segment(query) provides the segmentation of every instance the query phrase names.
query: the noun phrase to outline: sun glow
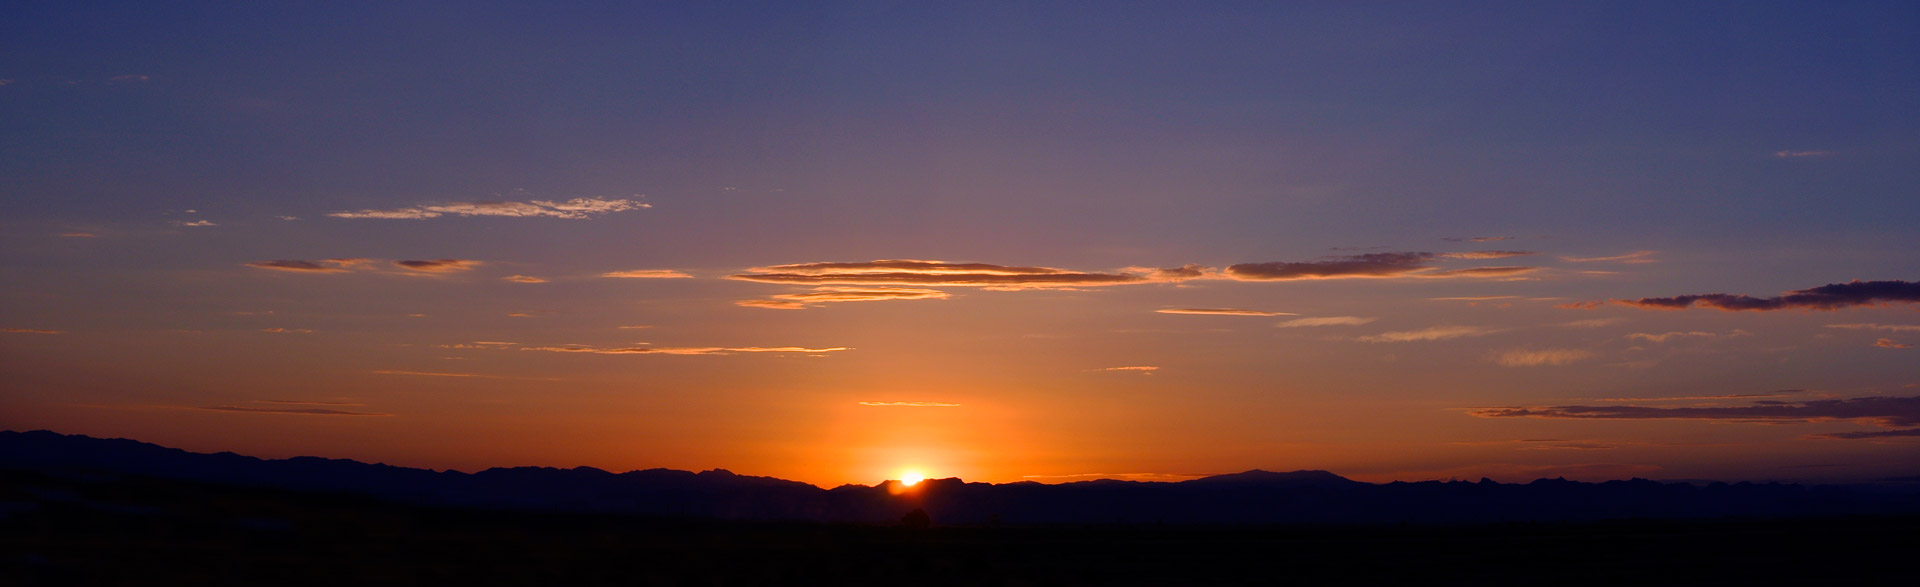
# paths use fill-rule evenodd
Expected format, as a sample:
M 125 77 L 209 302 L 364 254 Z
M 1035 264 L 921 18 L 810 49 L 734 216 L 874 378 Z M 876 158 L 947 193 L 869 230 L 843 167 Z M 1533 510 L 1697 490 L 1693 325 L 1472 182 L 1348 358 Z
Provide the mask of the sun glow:
M 912 486 L 924 480 L 926 476 L 917 470 L 907 470 L 901 472 L 899 481 L 903 485 L 908 486 Z

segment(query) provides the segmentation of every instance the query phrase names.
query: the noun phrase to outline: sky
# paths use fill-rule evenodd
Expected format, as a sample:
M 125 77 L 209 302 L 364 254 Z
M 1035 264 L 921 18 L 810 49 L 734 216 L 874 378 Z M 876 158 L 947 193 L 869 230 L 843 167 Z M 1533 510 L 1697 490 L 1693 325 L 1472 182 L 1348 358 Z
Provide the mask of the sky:
M 312 455 L 468 472 L 495 466 L 715 469 L 837 486 L 920 474 L 980 481 L 1175 480 L 1254 469 L 1324 469 L 1360 480 L 1624 478 L 1864 482 L 1920 475 L 1920 35 L 1920 5 L 1908 2 L 1515 2 L 579 3 L 8 3 L 0 27 L 0 425 L 269 457 Z

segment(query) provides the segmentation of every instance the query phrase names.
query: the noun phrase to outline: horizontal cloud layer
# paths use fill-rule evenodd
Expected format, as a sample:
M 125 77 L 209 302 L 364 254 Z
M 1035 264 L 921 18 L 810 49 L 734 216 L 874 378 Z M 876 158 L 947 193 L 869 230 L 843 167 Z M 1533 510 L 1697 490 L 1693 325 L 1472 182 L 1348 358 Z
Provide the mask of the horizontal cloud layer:
M 1376 335 L 1358 337 L 1357 341 L 1378 343 L 1389 342 L 1418 342 L 1444 340 L 1458 338 L 1484 336 L 1499 331 L 1487 328 L 1468 326 L 1439 326 L 1420 330 L 1387 332 Z
M 1608 419 L 1617 420 L 1682 419 L 1785 422 L 1854 421 L 1871 423 L 1886 428 L 1912 428 L 1920 425 L 1920 397 L 1891 397 L 1880 396 L 1847 399 L 1819 400 L 1801 402 L 1755 401 L 1746 406 L 1718 407 L 1658 407 L 1629 405 L 1613 406 L 1576 405 L 1545 407 L 1505 407 L 1468 410 L 1472 416 L 1488 418 Z M 1861 438 L 1896 435 L 1903 436 L 1913 435 L 1912 430 L 1870 433 L 1846 433 L 1826 436 L 1836 438 Z
M 548 347 L 526 347 L 519 350 L 532 351 L 618 355 L 724 355 L 738 353 L 807 353 L 812 354 L 852 350 L 848 347 L 808 348 L 804 347 L 643 347 L 605 348 L 582 346 L 552 346 Z
M 1226 268 L 1225 276 L 1235 279 L 1257 281 L 1369 278 L 1475 278 L 1509 277 L 1537 271 L 1537 267 L 1485 267 L 1438 271 L 1436 265 L 1437 261 L 1449 259 L 1476 259 L 1499 258 L 1534 254 L 1526 251 L 1480 251 L 1459 253 L 1399 252 L 1374 253 L 1330 258 L 1321 261 L 1249 263 L 1232 265 Z
M 1043 267 L 1006 266 L 978 263 L 954 263 L 924 260 L 877 260 L 865 262 L 825 262 L 781 265 L 753 268 L 746 273 L 729 276 L 730 279 L 767 283 L 828 285 L 909 285 L 1017 289 L 1098 286 L 1154 282 L 1153 276 L 1131 273 L 1109 273 L 1085 272 Z
M 1494 361 L 1502 366 L 1515 367 L 1553 365 L 1568 365 L 1594 356 L 1591 351 L 1576 349 L 1517 349 L 1501 353 L 1494 357 Z
M 450 259 L 434 259 L 432 260 L 404 260 L 394 261 L 393 265 L 407 270 L 432 273 L 446 273 L 468 271 L 484 263 L 472 260 Z
M 1156 310 L 1157 313 L 1187 315 L 1247 316 L 1264 317 L 1297 315 L 1293 313 L 1224 308 L 1170 308 Z
M 891 402 L 873 401 L 860 401 L 857 405 L 877 407 L 960 407 L 961 404 L 953 403 L 918 401 L 895 401 Z
M 346 272 L 354 268 L 371 262 L 371 259 L 357 258 L 340 258 L 313 261 L 305 260 L 278 260 L 249 262 L 247 266 L 263 269 L 293 272 L 326 273 Z
M 533 200 L 528 202 L 501 201 L 495 202 L 460 202 L 434 203 L 394 209 L 368 209 L 356 211 L 330 212 L 329 217 L 357 219 L 423 219 L 448 216 L 550 217 L 568 219 L 583 219 L 602 214 L 649 208 L 650 204 L 628 199 L 578 198 L 562 202 L 556 201 Z
M 1333 317 L 1313 317 L 1292 319 L 1279 322 L 1274 326 L 1284 328 L 1335 326 L 1353 326 L 1362 325 L 1373 322 L 1377 318 L 1369 317 L 1341 316 Z
M 691 278 L 692 276 L 686 273 L 674 270 L 660 269 L 645 269 L 643 270 L 635 270 L 615 271 L 603 273 L 600 277 L 613 278 L 638 279 L 668 279 Z
M 1679 310 L 1697 306 L 1728 311 L 1769 311 L 1793 309 L 1816 310 L 1833 310 L 1884 303 L 1920 303 L 1920 282 L 1896 281 L 1865 281 L 1855 280 L 1847 283 L 1839 283 L 1788 292 L 1780 296 L 1767 298 L 1721 293 L 1687 295 L 1659 298 L 1643 298 L 1636 300 L 1613 300 L 1611 303 L 1645 309 Z

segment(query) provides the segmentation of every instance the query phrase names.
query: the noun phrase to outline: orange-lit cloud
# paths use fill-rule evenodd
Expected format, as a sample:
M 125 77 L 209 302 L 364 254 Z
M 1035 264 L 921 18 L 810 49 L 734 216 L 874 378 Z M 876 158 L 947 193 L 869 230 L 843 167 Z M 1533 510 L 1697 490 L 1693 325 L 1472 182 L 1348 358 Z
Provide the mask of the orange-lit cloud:
M 422 376 L 441 377 L 472 378 L 496 378 L 491 376 L 467 373 L 437 372 L 406 371 L 404 370 L 376 370 L 371 373 L 390 375 Z
M 1185 315 L 1247 316 L 1261 317 L 1284 316 L 1290 316 L 1298 314 L 1286 312 L 1278 312 L 1225 308 L 1168 308 L 1155 310 L 1156 313 Z
M 199 408 L 205 410 L 238 413 L 295 415 L 324 416 L 390 416 L 393 414 L 368 412 L 357 412 L 330 408 L 310 407 L 306 408 L 292 407 L 262 407 L 228 405 L 224 406 L 208 406 Z
M 647 269 L 643 270 L 635 270 L 615 271 L 603 273 L 600 277 L 611 278 L 638 279 L 667 279 L 692 278 L 690 274 L 674 270 L 660 269 Z
M 1504 366 L 1517 367 L 1552 365 L 1566 365 L 1581 361 L 1594 356 L 1591 351 L 1576 349 L 1516 349 L 1503 352 L 1494 357 L 1494 362 Z
M 1369 317 L 1345 316 L 1336 316 L 1332 317 L 1316 317 L 1300 318 L 1282 321 L 1274 325 L 1277 327 L 1286 328 L 1333 326 L 1354 326 L 1367 324 L 1373 322 L 1377 318 Z
M 218 226 L 217 224 L 206 220 L 194 220 L 192 221 L 173 221 L 172 224 L 176 226 L 187 227 L 209 227 Z
M 728 279 L 767 283 L 825 285 L 907 285 L 1022 289 L 1112 285 L 1154 282 L 1150 276 L 1140 274 L 1083 272 L 1043 267 L 1023 267 L 921 260 L 877 260 L 865 262 L 827 262 L 781 265 L 753 268 L 747 273 L 732 275 Z
M 67 238 L 98 238 L 97 234 L 85 232 L 68 232 L 66 233 L 61 233 L 57 236 Z
M 19 328 L 3 328 L 0 332 L 13 333 L 41 334 L 56 335 L 65 333 L 64 331 L 39 329 Z
M 1663 333 L 1631 333 L 1625 336 L 1630 339 L 1640 340 L 1656 344 L 1663 343 L 1670 339 L 1683 338 L 1710 338 L 1720 336 L 1716 333 L 1700 331 L 1671 331 Z
M 1463 278 L 1482 277 L 1486 278 L 1518 276 L 1532 273 L 1542 270 L 1538 267 L 1514 266 L 1496 266 L 1492 267 L 1484 267 L 1470 268 L 1414 274 L 1413 276 L 1427 278 Z
M 1766 298 L 1721 293 L 1686 295 L 1662 298 L 1643 298 L 1636 300 L 1612 300 L 1611 303 L 1645 309 L 1680 310 L 1696 306 L 1729 311 L 1769 311 L 1795 309 L 1826 311 L 1885 303 L 1920 303 L 1920 283 L 1896 280 L 1884 281 L 1855 281 L 1839 283 L 1788 292 L 1781 296 Z
M 806 309 L 813 304 L 851 302 L 903 300 L 945 299 L 951 296 L 947 292 L 931 289 L 875 287 L 866 288 L 822 287 L 806 293 L 772 295 L 770 300 L 738 300 L 737 305 L 775 309 Z
M 629 199 L 577 198 L 565 201 L 534 200 L 527 202 L 502 201 L 496 202 L 461 202 L 435 203 L 395 209 L 368 209 L 356 211 L 330 212 L 329 217 L 357 219 L 423 219 L 448 216 L 547 217 L 567 219 L 584 219 L 597 215 L 648 208 L 649 204 Z
M 402 260 L 394 261 L 393 265 L 407 270 L 430 273 L 447 273 L 468 271 L 483 264 L 481 261 L 454 259 L 434 259 L 432 260 Z
M 1872 345 L 1876 347 L 1892 349 L 1905 349 L 1912 348 L 1912 344 L 1901 343 L 1891 339 L 1885 338 L 1880 338 Z
M 284 333 L 309 334 L 313 332 L 311 329 L 295 329 L 277 328 L 270 328 L 260 329 L 261 332 L 274 333 Z
M 1825 327 L 1830 328 L 1866 330 L 1881 330 L 1895 332 L 1920 332 L 1920 325 L 1890 324 L 1864 323 L 1850 323 L 1846 324 L 1830 324 Z
M 1469 326 L 1440 326 L 1420 330 L 1387 332 L 1376 335 L 1363 336 L 1356 339 L 1361 342 L 1386 343 L 1397 342 L 1421 342 L 1483 336 L 1499 332 L 1498 330 Z
M 960 407 L 961 404 L 954 403 L 919 401 L 895 401 L 891 402 L 871 401 L 860 401 L 857 405 L 877 407 Z
M 1485 251 L 1475 251 L 1444 253 L 1438 255 L 1442 258 L 1453 259 L 1478 260 L 1505 258 L 1534 255 L 1538 253 L 1531 251 L 1505 250 L 1489 250 Z
M 1446 237 L 1441 240 L 1453 242 L 1473 242 L 1477 243 L 1509 240 L 1513 240 L 1517 237 L 1509 236 L 1485 236 L 1481 237 Z
M 524 283 L 533 284 L 550 282 L 546 279 L 537 277 L 521 275 L 512 275 L 514 276 L 503 277 L 502 280 L 517 283 Z
M 1628 263 L 1633 264 L 1658 262 L 1652 257 L 1658 254 L 1656 251 L 1642 250 L 1620 255 L 1592 257 L 1578 257 L 1564 256 L 1560 258 L 1564 261 L 1580 263 L 1599 262 Z
M 278 260 L 249 262 L 247 266 L 263 269 L 280 271 L 314 273 L 336 273 L 349 271 L 355 268 L 371 262 L 371 260 L 362 258 L 342 258 L 312 261 L 304 260 Z
M 1131 372 L 1138 373 L 1142 375 L 1150 375 L 1161 368 L 1156 366 L 1120 366 L 1118 367 L 1109 367 L 1105 368 L 1089 369 L 1090 372 Z
M 519 350 L 532 351 L 618 355 L 725 355 L 737 353 L 807 353 L 812 354 L 853 350 L 848 347 L 809 348 L 805 347 L 643 347 L 605 348 L 582 346 L 553 346 L 549 347 L 526 347 Z

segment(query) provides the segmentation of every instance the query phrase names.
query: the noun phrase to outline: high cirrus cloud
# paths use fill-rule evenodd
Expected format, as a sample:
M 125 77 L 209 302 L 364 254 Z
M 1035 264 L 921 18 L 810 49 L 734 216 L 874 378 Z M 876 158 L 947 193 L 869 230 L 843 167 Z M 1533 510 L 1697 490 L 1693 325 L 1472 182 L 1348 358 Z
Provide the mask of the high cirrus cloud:
M 306 260 L 278 260 L 250 262 L 245 265 L 252 267 L 270 270 L 303 273 L 333 273 L 346 272 L 371 262 L 371 259 L 357 258 L 338 258 L 340 259 Z
M 1892 430 L 1827 434 L 1822 438 L 1866 438 L 1920 435 L 1920 400 L 1920 396 L 1910 397 L 1873 396 L 1868 397 L 1797 402 L 1777 401 L 1755 401 L 1746 406 L 1662 407 L 1629 405 L 1609 406 L 1575 405 L 1543 407 L 1499 407 L 1467 410 L 1470 415 L 1485 418 L 1522 418 L 1620 420 L 1684 419 L 1695 420 L 1789 422 L 1850 421 L 1867 423 Z
M 392 262 L 396 266 L 407 270 L 430 273 L 447 273 L 468 271 L 484 263 L 472 260 L 450 259 L 434 259 L 432 260 L 401 260 Z
M 1269 317 L 1276 316 L 1289 316 L 1297 314 L 1285 312 L 1276 312 L 1228 308 L 1167 308 L 1155 310 L 1156 313 L 1185 315 L 1236 316 Z
M 1439 326 L 1420 330 L 1387 332 L 1375 335 L 1362 336 L 1355 339 L 1361 342 L 1383 343 L 1400 342 L 1423 342 L 1483 336 L 1499 332 L 1498 330 L 1471 326 Z
M 450 216 L 547 217 L 567 219 L 584 219 L 599 215 L 648 208 L 649 204 L 634 199 L 576 198 L 565 201 L 532 200 L 525 202 L 508 201 L 432 203 L 393 209 L 365 209 L 357 211 L 343 211 L 328 213 L 330 217 L 356 219 L 423 219 Z
M 862 262 L 827 262 L 792 264 L 753 268 L 742 274 L 730 275 L 729 279 L 766 283 L 813 285 L 904 285 L 934 287 L 982 287 L 994 289 L 1032 289 L 1114 285 L 1156 282 L 1156 276 L 1137 273 L 1116 272 L 1110 273 L 1077 271 L 1044 267 L 1005 266 L 980 263 L 955 263 L 927 260 L 877 260 Z
M 1507 367 L 1552 366 L 1566 365 L 1581 361 L 1594 356 L 1591 351 L 1576 349 L 1514 349 L 1493 356 L 1494 362 Z
M 1286 320 L 1275 324 L 1276 327 L 1287 328 L 1337 326 L 1355 326 L 1367 324 L 1373 322 L 1377 318 L 1369 317 L 1345 316 L 1333 316 L 1331 317 L 1311 317 Z
M 1644 309 L 1679 310 L 1695 307 L 1711 308 L 1726 311 L 1770 311 L 1794 309 L 1828 311 L 1863 306 L 1871 306 L 1886 303 L 1920 303 L 1920 283 L 1899 280 L 1879 281 L 1855 281 L 1838 283 L 1788 292 L 1777 297 L 1756 297 L 1745 295 L 1717 293 L 1645 298 L 1634 300 L 1612 300 L 1611 303 Z
M 1405 252 L 1372 253 L 1329 258 L 1317 261 L 1248 263 L 1232 265 L 1224 270 L 1227 277 L 1240 280 L 1261 281 L 1371 278 L 1445 278 L 1508 277 L 1538 271 L 1536 267 L 1484 267 L 1439 271 L 1436 264 L 1441 260 L 1502 258 L 1534 254 L 1526 251 L 1479 251 L 1459 253 Z
M 636 347 L 614 348 L 575 345 L 570 346 L 525 347 L 519 350 L 528 351 L 617 355 L 726 355 L 738 353 L 799 353 L 814 354 L 852 350 L 848 347 L 809 348 L 805 347 Z
M 770 300 L 742 300 L 735 303 L 742 306 L 775 309 L 805 309 L 815 304 L 851 302 L 936 299 L 945 299 L 951 296 L 946 292 L 932 289 L 876 287 L 857 288 L 853 287 L 820 287 L 810 292 L 773 295 Z
M 640 269 L 634 270 L 613 271 L 602 273 L 601 277 L 610 278 L 633 279 L 676 279 L 691 278 L 692 275 L 676 270 L 660 269 Z

